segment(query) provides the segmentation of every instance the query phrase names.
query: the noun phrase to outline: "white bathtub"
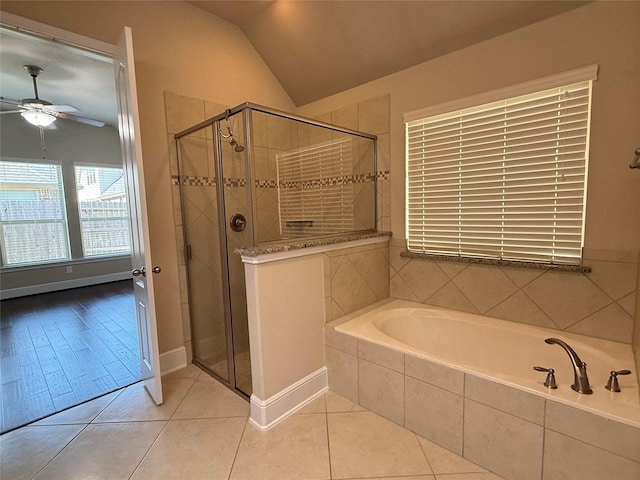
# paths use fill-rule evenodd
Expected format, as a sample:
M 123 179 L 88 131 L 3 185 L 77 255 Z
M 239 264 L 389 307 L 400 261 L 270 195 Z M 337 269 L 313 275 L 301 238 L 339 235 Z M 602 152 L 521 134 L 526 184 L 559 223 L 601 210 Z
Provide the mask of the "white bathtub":
M 630 345 L 506 321 L 394 299 L 335 327 L 336 331 L 413 355 L 562 403 L 635 427 L 640 427 L 640 404 L 636 374 L 618 376 L 621 392 L 613 393 L 604 388 L 611 370 L 634 369 L 633 354 Z M 569 356 L 559 345 L 545 344 L 544 338 L 555 337 L 566 341 L 588 365 L 587 371 L 593 395 L 579 394 L 570 388 L 574 378 Z M 552 390 L 542 386 L 547 374 L 532 370 L 534 365 L 555 368 L 558 390 Z

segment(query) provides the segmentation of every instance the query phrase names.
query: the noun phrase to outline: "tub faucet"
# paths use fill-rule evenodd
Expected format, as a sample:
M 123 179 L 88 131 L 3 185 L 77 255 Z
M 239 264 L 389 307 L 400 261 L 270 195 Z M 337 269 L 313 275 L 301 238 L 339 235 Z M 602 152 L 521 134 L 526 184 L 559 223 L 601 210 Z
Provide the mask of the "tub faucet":
M 574 382 L 571 388 L 575 391 L 582 394 L 592 394 L 593 392 L 590 387 L 586 369 L 587 364 L 583 362 L 573 348 L 569 346 L 566 342 L 556 338 L 547 338 L 544 343 L 551 344 L 559 344 L 567 353 L 571 360 L 574 372 Z

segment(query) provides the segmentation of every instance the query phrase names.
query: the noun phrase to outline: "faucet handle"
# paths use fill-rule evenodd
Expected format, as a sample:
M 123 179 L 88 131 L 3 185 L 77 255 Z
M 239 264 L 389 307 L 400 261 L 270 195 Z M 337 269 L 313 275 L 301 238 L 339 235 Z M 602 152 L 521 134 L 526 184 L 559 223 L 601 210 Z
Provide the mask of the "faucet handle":
M 533 369 L 537 371 L 544 372 L 548 372 L 547 377 L 544 383 L 544 386 L 550 389 L 557 389 L 557 386 L 555 378 L 555 370 L 552 368 L 547 368 L 538 366 L 534 366 Z
M 622 370 L 618 371 L 611 371 L 609 379 L 607 385 L 604 387 L 608 390 L 615 392 L 620 392 L 619 384 L 617 377 L 619 375 L 628 375 L 632 372 L 629 370 Z

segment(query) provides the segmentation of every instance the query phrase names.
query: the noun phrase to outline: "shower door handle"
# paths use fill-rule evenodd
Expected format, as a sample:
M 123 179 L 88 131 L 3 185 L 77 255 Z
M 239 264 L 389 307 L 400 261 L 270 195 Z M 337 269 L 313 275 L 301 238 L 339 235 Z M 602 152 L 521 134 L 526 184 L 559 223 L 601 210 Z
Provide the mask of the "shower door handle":
M 233 231 L 240 232 L 244 230 L 246 226 L 246 221 L 245 217 L 241 214 L 237 213 L 232 215 L 229 222 L 230 226 Z

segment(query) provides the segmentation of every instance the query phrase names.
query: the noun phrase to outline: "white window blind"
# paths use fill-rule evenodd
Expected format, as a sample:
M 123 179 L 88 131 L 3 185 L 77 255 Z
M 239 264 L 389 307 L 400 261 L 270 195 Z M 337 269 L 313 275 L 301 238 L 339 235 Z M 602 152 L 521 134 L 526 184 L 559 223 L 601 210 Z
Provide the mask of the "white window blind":
M 276 159 L 277 165 L 280 224 L 281 234 L 290 236 L 350 231 L 354 229 L 353 162 L 352 139 L 346 138 L 314 145 L 278 154 Z
M 126 195 L 124 186 L 123 169 L 115 167 L 81 166 L 76 164 L 75 173 L 83 253 L 85 257 L 112 255 L 123 255 L 131 252 L 129 233 L 129 225 Z
M 3 265 L 16 265 L 33 264 L 70 259 L 70 253 L 61 165 L 0 161 L 0 240 L 2 248 Z
M 590 117 L 591 84 L 588 80 L 433 116 L 406 121 L 406 222 L 408 250 L 414 252 L 560 264 L 580 264 L 583 241 Z

